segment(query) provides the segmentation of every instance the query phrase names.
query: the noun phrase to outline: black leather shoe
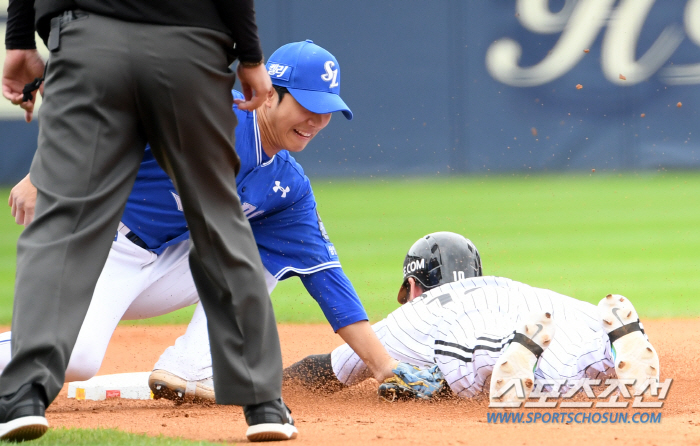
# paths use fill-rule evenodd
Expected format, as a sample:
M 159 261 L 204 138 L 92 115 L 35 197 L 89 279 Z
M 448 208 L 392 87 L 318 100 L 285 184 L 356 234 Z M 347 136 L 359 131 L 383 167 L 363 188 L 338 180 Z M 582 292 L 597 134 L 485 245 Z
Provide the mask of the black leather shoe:
M 262 441 L 277 441 L 294 439 L 298 436 L 298 431 L 291 416 L 291 412 L 281 399 L 278 399 L 259 404 L 244 406 L 243 410 L 245 415 L 246 421 L 249 426 L 246 435 L 249 441 L 253 442 Z
M 29 383 L 22 386 L 15 394 L 0 398 L 0 440 L 17 442 L 33 440 L 42 436 L 48 429 L 48 423 L 45 417 L 45 409 L 47 404 L 42 387 Z

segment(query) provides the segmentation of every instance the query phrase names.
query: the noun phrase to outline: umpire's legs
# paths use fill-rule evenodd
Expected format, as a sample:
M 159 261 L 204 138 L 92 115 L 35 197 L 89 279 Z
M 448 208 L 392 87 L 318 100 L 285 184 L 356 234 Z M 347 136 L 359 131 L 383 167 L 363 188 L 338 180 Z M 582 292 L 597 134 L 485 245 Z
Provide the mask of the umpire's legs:
M 25 383 L 39 383 L 44 389 L 50 403 L 62 388 L 66 368 L 97 280 L 107 255 L 144 150 L 145 138 L 139 132 L 128 69 L 130 62 L 122 30 L 117 26 L 99 26 L 93 16 L 69 22 L 61 32 L 60 49 L 51 54 L 40 115 L 40 128 L 38 148 L 30 172 L 32 181 L 38 190 L 35 219 L 21 235 L 18 243 L 16 284 L 12 326 L 12 359 L 0 377 L 0 396 L 13 394 Z
M 217 403 L 242 405 L 255 404 L 279 398 L 281 394 L 282 362 L 276 323 L 263 275 L 263 268 L 250 226 L 242 211 L 236 190 L 235 176 L 240 164 L 233 145 L 236 122 L 231 92 L 235 76 L 228 68 L 226 48 L 232 48 L 232 41 L 224 34 L 201 28 L 138 26 L 131 30 L 133 44 L 130 48 L 142 69 L 138 84 L 140 101 L 139 108 L 154 155 L 174 180 L 181 199 L 193 243 L 190 255 L 191 271 L 207 316 Z

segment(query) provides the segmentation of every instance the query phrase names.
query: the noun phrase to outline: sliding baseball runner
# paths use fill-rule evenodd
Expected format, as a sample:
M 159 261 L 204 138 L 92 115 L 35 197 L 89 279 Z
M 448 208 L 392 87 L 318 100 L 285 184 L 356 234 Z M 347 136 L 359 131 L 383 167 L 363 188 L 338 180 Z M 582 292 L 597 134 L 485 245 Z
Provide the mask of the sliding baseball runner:
M 483 276 L 479 254 L 472 242 L 457 234 L 443 232 L 430 234 L 420 239 L 411 247 L 404 261 L 404 282 L 397 297 L 402 306 L 372 327 L 393 358 L 418 366 L 431 367 L 434 377 L 443 379 L 454 394 L 464 397 L 472 397 L 484 391 L 490 376 L 490 394 L 495 394 L 513 378 L 521 379 L 526 395 L 532 390 L 533 380 L 566 380 L 570 385 L 582 378 L 602 378 L 614 376 L 636 379 L 636 390 L 649 379 L 659 379 L 658 356 L 648 340 L 634 308 L 625 297 L 613 295 L 603 298 L 597 306 L 548 290 L 534 287 L 502 277 Z M 307 385 L 335 389 L 355 384 L 367 378 L 366 367 L 347 345 L 341 345 L 330 354 L 309 356 L 285 370 L 285 379 L 299 379 Z M 416 397 L 404 384 L 393 381 L 380 385 L 380 394 L 388 399 L 407 395 Z M 503 395 L 505 399 L 518 397 L 514 388 Z M 416 385 L 420 397 L 423 389 Z

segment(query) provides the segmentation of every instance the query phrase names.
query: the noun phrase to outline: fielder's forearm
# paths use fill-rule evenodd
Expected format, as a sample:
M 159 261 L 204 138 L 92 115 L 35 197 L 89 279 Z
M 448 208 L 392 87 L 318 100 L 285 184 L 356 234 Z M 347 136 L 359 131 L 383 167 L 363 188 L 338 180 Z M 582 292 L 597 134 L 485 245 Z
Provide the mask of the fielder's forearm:
M 375 379 L 381 383 L 388 378 L 394 376 L 393 370 L 396 366 L 399 363 L 389 355 L 386 350 L 377 337 L 368 321 L 360 321 L 337 330 L 337 332 L 343 339 L 354 351 L 367 366 L 370 370 Z

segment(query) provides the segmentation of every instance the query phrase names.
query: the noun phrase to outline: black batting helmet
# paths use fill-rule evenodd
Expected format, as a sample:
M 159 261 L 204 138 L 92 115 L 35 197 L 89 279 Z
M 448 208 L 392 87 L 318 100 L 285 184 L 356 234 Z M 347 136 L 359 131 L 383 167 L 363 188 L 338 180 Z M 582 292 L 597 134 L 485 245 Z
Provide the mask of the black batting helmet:
M 448 283 L 457 281 L 465 278 L 482 276 L 482 270 L 480 256 L 476 247 L 472 242 L 461 235 L 450 232 L 436 232 L 425 236 L 415 242 L 406 255 L 403 267 L 403 274 L 404 280 L 398 294 L 398 300 L 402 305 L 408 301 L 409 286 L 408 278 L 412 277 L 416 280 L 427 290 Z

